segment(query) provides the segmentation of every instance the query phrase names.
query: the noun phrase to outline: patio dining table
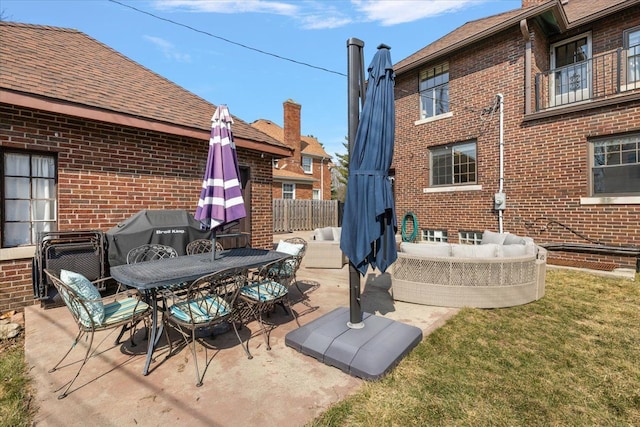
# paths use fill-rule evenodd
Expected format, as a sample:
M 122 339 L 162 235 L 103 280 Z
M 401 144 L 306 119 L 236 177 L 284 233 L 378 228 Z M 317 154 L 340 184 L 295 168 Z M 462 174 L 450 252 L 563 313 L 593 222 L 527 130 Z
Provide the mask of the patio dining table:
M 111 267 L 110 274 L 116 281 L 126 286 L 137 289 L 147 298 L 152 307 L 152 321 L 145 365 L 142 374 L 147 376 L 155 347 L 162 331 L 162 325 L 158 326 L 158 311 L 157 290 L 165 286 L 178 284 L 195 280 L 204 275 L 214 273 L 229 268 L 257 268 L 290 255 L 276 251 L 254 248 L 235 248 L 218 252 L 214 261 L 210 253 L 196 254 L 130 264 L 125 264 Z

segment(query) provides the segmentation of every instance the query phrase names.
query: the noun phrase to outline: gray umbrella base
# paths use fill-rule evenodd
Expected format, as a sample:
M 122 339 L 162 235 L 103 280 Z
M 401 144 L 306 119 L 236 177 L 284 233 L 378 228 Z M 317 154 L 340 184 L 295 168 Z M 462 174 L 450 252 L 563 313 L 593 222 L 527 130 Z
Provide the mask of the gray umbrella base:
M 422 340 L 422 332 L 419 328 L 368 313 L 363 313 L 364 328 L 360 329 L 349 328 L 350 313 L 348 308 L 340 307 L 287 334 L 285 338 L 286 345 L 306 355 L 311 356 L 328 365 L 336 367 L 353 376 L 370 380 L 379 379 L 398 363 L 414 347 Z

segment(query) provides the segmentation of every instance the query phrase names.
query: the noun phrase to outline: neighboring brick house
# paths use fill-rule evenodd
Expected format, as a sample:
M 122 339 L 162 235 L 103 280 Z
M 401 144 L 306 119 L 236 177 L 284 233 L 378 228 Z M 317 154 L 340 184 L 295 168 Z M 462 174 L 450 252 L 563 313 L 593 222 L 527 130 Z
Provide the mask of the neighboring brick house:
M 314 136 L 301 136 L 301 106 L 290 99 L 283 103 L 284 115 L 284 129 L 271 121 L 263 119 L 256 120 L 250 125 L 292 148 L 293 153 L 291 157 L 274 161 L 273 170 L 273 198 L 331 200 L 331 177 L 330 164 L 331 158 L 326 152 L 318 140 Z
M 539 243 L 554 243 L 557 250 L 548 252 L 550 263 L 597 268 L 638 268 L 636 257 L 614 252 L 611 247 L 640 247 L 640 2 L 619 0 L 524 0 L 522 8 L 468 23 L 395 64 L 396 139 L 394 165 L 397 214 L 401 222 L 407 212 L 415 213 L 424 240 L 477 243 L 484 229 L 499 230 L 532 237 Z
M 214 105 L 145 68 L 103 44 L 76 30 L 5 22 L 0 22 L 0 191 L 2 207 L 0 235 L 0 312 L 33 303 L 31 264 L 37 230 L 107 230 L 142 209 L 184 209 L 195 212 L 205 167 Z M 233 128 L 249 216 L 241 223 L 245 231 L 250 231 L 252 246 L 268 248 L 272 246 L 271 171 L 272 159 L 291 156 L 291 149 L 234 116 Z

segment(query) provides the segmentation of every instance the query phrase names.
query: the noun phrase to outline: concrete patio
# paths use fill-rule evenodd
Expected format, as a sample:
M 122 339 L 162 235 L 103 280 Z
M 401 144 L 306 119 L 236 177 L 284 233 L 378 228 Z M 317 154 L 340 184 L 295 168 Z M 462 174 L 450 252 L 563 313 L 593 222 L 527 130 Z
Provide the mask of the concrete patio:
M 83 350 L 75 348 L 67 360 L 72 364 L 50 374 L 48 370 L 56 363 L 70 344 L 77 331 L 70 315 L 65 307 L 44 310 L 37 305 L 25 309 L 26 340 L 25 345 L 26 361 L 35 389 L 35 405 L 39 408 L 35 421 L 38 426 L 79 425 L 124 426 L 190 425 L 195 426 L 300 426 L 310 421 L 335 403 L 358 390 L 363 381 L 285 346 L 285 334 L 297 327 L 291 317 L 278 308 L 270 320 L 278 325 L 271 333 L 271 351 L 266 350 L 263 339 L 254 323 L 240 331 L 244 340 L 250 336 L 249 345 L 254 359 L 247 359 L 234 334 L 224 333 L 211 341 L 220 351 L 209 350 L 207 354 L 210 361 L 202 387 L 195 387 L 195 376 L 190 349 L 184 348 L 168 359 L 166 341 L 161 340 L 148 376 L 141 375 L 145 359 L 146 340 L 131 348 L 128 341 L 114 348 L 115 333 L 95 336 L 101 343 L 98 355 L 90 359 L 73 387 L 73 392 L 63 400 L 58 400 L 59 389 L 73 376 Z M 419 327 L 425 336 L 445 322 L 457 309 L 424 306 L 392 301 L 389 275 L 370 272 L 362 281 L 362 305 L 364 311 Z M 297 276 L 315 311 L 300 302 L 301 296 L 296 293 L 292 295 L 301 325 L 305 324 L 341 306 L 349 306 L 348 267 L 339 270 L 309 269 L 304 262 Z M 274 242 L 293 235 L 274 235 Z M 308 239 L 309 231 L 296 234 Z M 199 360 L 205 360 L 201 352 Z

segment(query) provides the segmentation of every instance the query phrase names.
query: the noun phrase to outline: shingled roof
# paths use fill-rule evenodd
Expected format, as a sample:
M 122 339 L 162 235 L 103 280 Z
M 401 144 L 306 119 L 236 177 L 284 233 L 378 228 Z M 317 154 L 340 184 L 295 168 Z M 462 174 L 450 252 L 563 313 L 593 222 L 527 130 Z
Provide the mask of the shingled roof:
M 138 127 L 181 135 L 207 139 L 211 128 L 211 118 L 216 106 L 81 32 L 73 29 L 6 22 L 0 22 L 0 102 L 64 112 L 86 118 L 93 118 Z M 289 147 L 234 116 L 234 135 L 238 146 L 283 155 L 290 155 Z
M 529 19 L 547 13 L 552 13 L 561 30 L 570 29 L 631 6 L 640 3 L 640 0 L 571 0 L 567 2 L 560 0 L 552 0 L 528 7 L 517 9 L 466 23 L 460 27 L 395 64 L 394 69 L 397 74 L 405 72 L 458 50 L 478 41 L 518 24 L 523 19 Z

